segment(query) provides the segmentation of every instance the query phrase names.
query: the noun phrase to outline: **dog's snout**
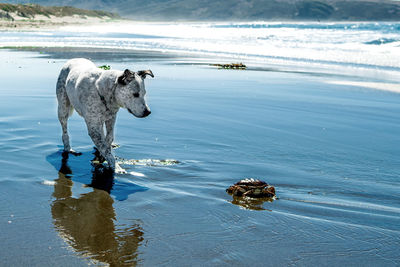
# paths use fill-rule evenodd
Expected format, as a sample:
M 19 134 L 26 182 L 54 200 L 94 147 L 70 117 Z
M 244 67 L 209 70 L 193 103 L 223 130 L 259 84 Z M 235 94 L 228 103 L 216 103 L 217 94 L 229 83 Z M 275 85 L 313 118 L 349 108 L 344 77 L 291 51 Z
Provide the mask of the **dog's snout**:
M 151 114 L 151 111 L 147 109 L 146 109 L 143 114 L 143 117 L 146 117 Z

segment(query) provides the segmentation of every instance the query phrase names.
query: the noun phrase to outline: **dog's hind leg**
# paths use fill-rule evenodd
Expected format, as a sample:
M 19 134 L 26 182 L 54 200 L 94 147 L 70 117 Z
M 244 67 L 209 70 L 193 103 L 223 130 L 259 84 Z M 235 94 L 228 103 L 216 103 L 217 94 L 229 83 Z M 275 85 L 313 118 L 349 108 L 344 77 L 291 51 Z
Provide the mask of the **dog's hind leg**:
M 64 147 L 64 151 L 68 151 L 68 152 L 72 151 L 71 148 L 69 140 L 68 129 L 67 125 L 69 116 L 72 114 L 72 107 L 69 103 L 69 99 L 65 99 L 65 101 L 61 101 L 61 103 L 59 99 L 58 110 L 58 118 L 60 122 L 62 129 L 62 139 Z
M 68 118 L 72 115 L 73 109 L 66 92 L 65 84 L 65 80 L 68 74 L 69 70 L 68 68 L 63 68 L 60 74 L 57 82 L 56 91 L 58 103 L 58 118 L 60 122 L 62 129 L 62 139 L 64 147 L 64 151 L 73 152 L 70 145 L 67 126 Z

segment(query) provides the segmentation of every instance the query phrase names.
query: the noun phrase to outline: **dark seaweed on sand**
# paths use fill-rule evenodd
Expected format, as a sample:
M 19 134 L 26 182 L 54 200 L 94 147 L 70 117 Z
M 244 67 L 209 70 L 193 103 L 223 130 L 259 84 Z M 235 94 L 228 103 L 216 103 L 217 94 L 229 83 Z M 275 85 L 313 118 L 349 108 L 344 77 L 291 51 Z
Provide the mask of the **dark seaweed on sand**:
M 243 70 L 247 69 L 247 66 L 242 63 L 233 63 L 229 64 L 213 64 L 210 66 L 214 66 L 224 69 L 236 69 Z

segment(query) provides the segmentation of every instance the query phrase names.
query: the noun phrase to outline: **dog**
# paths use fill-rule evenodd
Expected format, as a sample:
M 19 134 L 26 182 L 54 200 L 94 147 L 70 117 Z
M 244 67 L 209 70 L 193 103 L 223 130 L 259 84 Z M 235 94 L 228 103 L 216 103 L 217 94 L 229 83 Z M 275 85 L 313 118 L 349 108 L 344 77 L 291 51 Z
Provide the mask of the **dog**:
M 134 72 L 127 69 L 124 71 L 99 69 L 92 61 L 82 58 L 76 58 L 68 61 L 63 67 L 58 78 L 56 88 L 56 92 L 58 103 L 58 116 L 62 129 L 62 139 L 65 152 L 74 153 L 70 145 L 67 125 L 68 119 L 72 114 L 74 109 L 85 120 L 87 127 L 88 133 L 97 149 L 107 162 L 109 167 L 114 170 L 122 170 L 116 162 L 112 150 L 112 143 L 114 139 L 114 129 L 117 112 L 121 107 L 127 109 L 128 112 L 139 118 L 147 117 L 151 112 L 145 100 L 146 92 L 144 82 L 147 75 L 155 78 L 151 70 L 143 70 Z M 104 132 L 104 126 L 105 124 L 106 134 Z

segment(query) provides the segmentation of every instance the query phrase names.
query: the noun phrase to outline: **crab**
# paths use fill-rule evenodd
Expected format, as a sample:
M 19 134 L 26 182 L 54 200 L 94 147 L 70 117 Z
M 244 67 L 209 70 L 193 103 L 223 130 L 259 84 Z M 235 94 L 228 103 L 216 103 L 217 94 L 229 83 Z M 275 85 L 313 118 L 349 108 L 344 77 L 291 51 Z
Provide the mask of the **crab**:
M 275 189 L 273 186 L 269 185 L 265 182 L 257 179 L 250 178 L 246 178 L 246 179 L 241 180 L 235 184 L 226 189 L 227 193 L 231 194 L 234 196 L 240 197 L 261 198 L 274 198 L 275 196 Z

